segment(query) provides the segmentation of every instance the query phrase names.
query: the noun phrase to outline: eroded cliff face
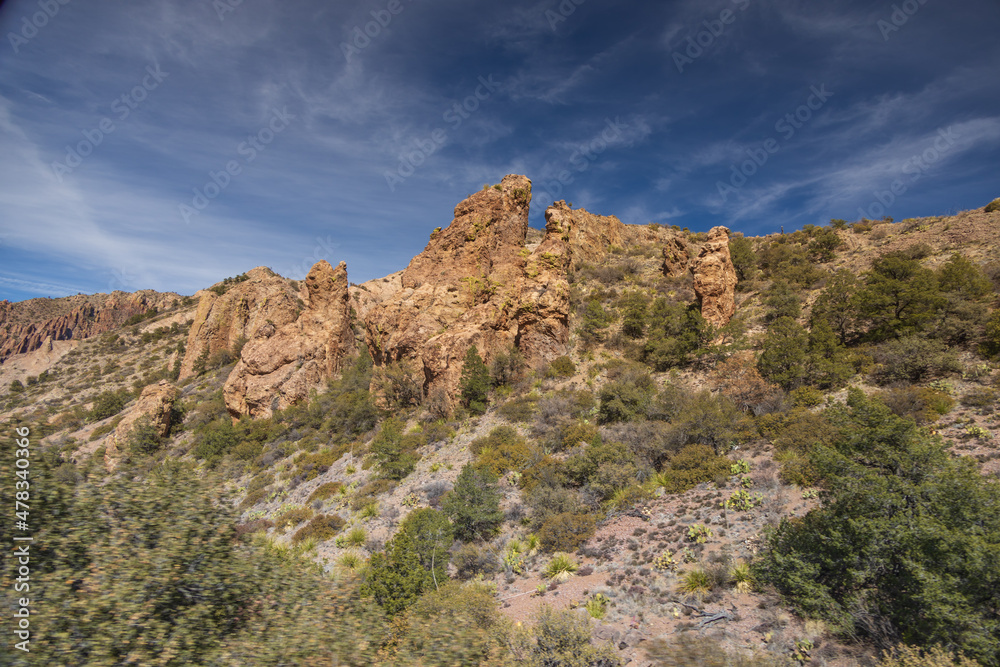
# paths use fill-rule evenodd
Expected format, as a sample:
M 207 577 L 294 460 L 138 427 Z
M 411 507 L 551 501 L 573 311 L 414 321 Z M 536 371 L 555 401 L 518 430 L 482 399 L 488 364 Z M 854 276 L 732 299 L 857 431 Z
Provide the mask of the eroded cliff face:
M 627 226 L 614 216 L 601 216 L 590 213 L 584 209 L 572 209 L 563 199 L 552 204 L 546 211 L 547 231 L 552 230 L 560 233 L 567 245 L 572 269 L 577 269 L 582 262 L 598 262 L 605 258 L 612 246 L 624 247 L 628 233 Z
M 735 289 L 737 282 L 737 275 L 731 257 L 728 243 L 729 239 L 729 228 L 719 226 L 711 229 L 708 236 L 708 241 L 702 246 L 693 266 L 695 291 L 701 303 L 701 315 L 713 326 L 720 327 L 728 324 L 735 312 Z
M 570 255 L 564 227 L 550 219 L 545 237 L 532 252 L 525 247 L 532 182 L 524 176 L 507 175 L 498 186 L 475 193 L 456 207 L 453 220 L 447 228 L 435 230 L 424 251 L 414 258 L 400 276 L 400 289 L 386 292 L 386 299 L 369 304 L 363 316 L 368 347 L 376 366 L 404 360 L 423 376 L 425 393 L 441 387 L 452 399 L 456 398 L 464 355 L 475 344 L 488 363 L 498 352 L 517 347 L 532 365 L 564 354 L 568 340 L 569 287 L 567 277 Z
M 55 341 L 83 339 L 110 331 L 121 326 L 132 316 L 145 313 L 154 308 L 162 311 L 179 302 L 182 297 L 174 293 L 161 293 L 150 290 L 144 290 L 133 293 L 115 291 L 110 294 L 80 295 L 56 299 L 33 299 L 16 303 L 0 300 L 0 362 L 13 355 L 31 352 L 42 347 L 47 338 Z
M 211 355 L 222 350 L 230 350 L 241 337 L 248 340 L 262 327 L 269 323 L 276 328 L 294 322 L 299 312 L 299 294 L 294 291 L 287 280 L 265 267 L 258 267 L 247 272 L 248 280 L 234 284 L 221 296 L 210 290 L 203 290 L 199 293 L 200 299 L 193 323 L 189 332 L 180 374 L 180 380 L 193 375 L 196 361 L 204 353 Z
M 351 310 L 346 265 L 342 262 L 335 268 L 325 261 L 319 261 L 311 270 L 304 282 L 304 307 L 297 317 L 290 317 L 282 324 L 267 322 L 255 330 L 243 349 L 240 359 L 228 378 L 224 388 L 224 396 L 227 408 L 233 417 L 249 415 L 255 418 L 268 417 L 277 409 L 283 409 L 307 398 L 310 390 L 318 387 L 338 373 L 346 360 L 356 352 L 351 324 Z

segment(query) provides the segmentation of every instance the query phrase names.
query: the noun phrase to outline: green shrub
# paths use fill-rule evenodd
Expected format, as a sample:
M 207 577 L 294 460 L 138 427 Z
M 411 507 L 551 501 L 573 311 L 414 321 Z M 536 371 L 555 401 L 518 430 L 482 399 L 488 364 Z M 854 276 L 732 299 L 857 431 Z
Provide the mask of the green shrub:
M 648 318 L 648 337 L 641 354 L 642 360 L 659 372 L 665 372 L 671 368 L 685 364 L 691 359 L 691 355 L 701 346 L 709 328 L 696 304 L 686 305 L 660 297 L 653 302 Z
M 906 386 L 889 389 L 879 394 L 879 398 L 896 415 L 912 419 L 918 424 L 922 425 L 932 423 L 951 410 L 955 402 L 948 394 L 925 387 Z
M 391 411 L 396 411 L 421 404 L 423 397 L 423 375 L 407 362 L 397 361 L 373 370 L 373 386 L 376 392 L 384 401 L 387 408 Z
M 14 380 L 9 384 L 9 389 L 10 393 L 22 393 L 25 391 L 25 387 L 23 383 L 19 380 Z
M 519 435 L 513 428 L 506 426 L 501 426 L 496 428 L 486 437 L 479 438 L 470 443 L 470 450 L 474 455 L 474 462 L 477 467 L 488 469 L 494 476 L 499 477 L 512 470 L 520 472 L 525 468 L 532 459 L 533 451 L 524 438 Z
M 400 531 L 409 535 L 416 553 L 423 567 L 428 570 L 435 569 L 438 580 L 442 582 L 447 579 L 446 568 L 449 558 L 449 551 L 454 541 L 454 530 L 445 513 L 432 508 L 421 508 L 409 513 L 400 526 Z
M 695 444 L 686 446 L 670 458 L 666 468 L 656 476 L 657 483 L 664 488 L 666 493 L 680 493 L 692 488 L 704 482 L 714 481 L 717 477 L 728 477 L 731 462 L 727 457 L 718 455 L 709 446 Z
M 299 524 L 312 518 L 314 514 L 312 509 L 305 507 L 294 507 L 286 510 L 277 515 L 274 520 L 275 527 L 281 531 Z
M 537 533 L 541 548 L 548 553 L 557 551 L 570 552 L 574 551 L 593 535 L 596 529 L 596 519 L 590 514 L 562 513 L 552 515 L 542 524 Z
M 163 439 L 160 435 L 158 427 L 152 423 L 150 417 L 144 415 L 133 423 L 126 438 L 126 446 L 129 453 L 133 455 L 146 456 L 153 454 L 163 446 Z
M 296 531 L 292 538 L 292 543 L 297 544 L 309 539 L 314 539 L 318 542 L 323 542 L 333 538 L 346 523 L 344 519 L 337 515 L 325 515 L 321 514 L 314 517 L 303 527 Z
M 341 493 L 344 487 L 342 483 L 334 481 L 336 482 L 327 482 L 317 487 L 311 494 L 308 499 L 308 502 L 323 501 L 335 496 Z
M 497 409 L 501 416 L 510 421 L 519 422 L 531 422 L 537 411 L 537 398 L 525 396 L 513 399 L 502 405 Z
M 576 420 L 565 429 L 561 444 L 561 449 L 570 449 L 584 443 L 596 445 L 601 444 L 601 438 L 599 430 L 597 426 L 585 420 Z
M 704 570 L 696 568 L 685 573 L 682 577 L 678 586 L 678 590 L 683 593 L 699 599 L 709 593 L 712 588 L 708 574 Z
M 978 667 L 979 663 L 966 657 L 962 652 L 956 655 L 937 644 L 926 651 L 912 646 L 899 645 L 891 651 L 884 652 L 883 657 L 876 667 Z
M 1000 198 L 994 200 L 990 203 L 984 208 L 984 212 L 989 213 L 1000 211 Z
M 599 392 L 600 402 L 598 417 L 599 423 L 603 424 L 632 421 L 645 416 L 652 396 L 655 391 L 655 385 L 647 374 L 637 376 L 628 380 L 611 382 L 603 386 Z
M 127 403 L 131 400 L 132 396 L 130 392 L 125 389 L 114 391 L 107 391 L 103 392 L 96 397 L 88 416 L 88 421 L 93 422 L 99 421 L 115 415 L 122 411 Z
M 434 574 L 423 567 L 413 545 L 412 540 L 406 532 L 398 532 L 388 544 L 385 551 L 372 555 L 365 576 L 361 589 L 362 594 L 371 596 L 385 611 L 387 615 L 392 616 L 398 614 L 415 603 L 423 592 L 434 587 Z
M 525 667 L 579 666 L 584 667 L 620 667 L 622 662 L 611 643 L 595 647 L 591 642 L 591 630 L 589 618 L 583 617 L 571 610 L 557 611 L 544 604 L 539 611 L 534 626 L 513 626 L 510 636 L 501 640 L 509 649 L 516 664 Z
M 556 553 L 545 568 L 543 574 L 547 579 L 563 580 L 567 579 L 574 574 L 580 567 L 571 557 L 564 553 Z
M 576 372 L 576 367 L 570 357 L 563 355 L 555 359 L 549 364 L 546 375 L 548 377 L 572 377 Z
M 370 451 L 382 474 L 386 479 L 395 480 L 401 480 L 413 472 L 419 459 L 415 448 L 421 444 L 419 440 L 402 434 L 403 423 L 398 418 L 390 418 L 383 423 L 379 433 L 371 443 Z
M 469 543 L 461 546 L 453 554 L 451 562 L 455 567 L 457 577 L 464 580 L 480 575 L 487 576 L 499 570 L 499 564 L 496 552 L 491 548 Z
M 915 383 L 932 377 L 949 373 L 961 372 L 961 366 L 955 352 L 939 341 L 916 336 L 909 337 L 883 342 L 874 349 L 871 354 L 878 365 L 872 374 L 874 380 L 881 385 L 903 382 Z
M 515 347 L 508 351 L 501 351 L 494 358 L 490 366 L 490 376 L 493 386 L 512 386 L 523 379 L 526 371 L 526 361 L 518 349 Z

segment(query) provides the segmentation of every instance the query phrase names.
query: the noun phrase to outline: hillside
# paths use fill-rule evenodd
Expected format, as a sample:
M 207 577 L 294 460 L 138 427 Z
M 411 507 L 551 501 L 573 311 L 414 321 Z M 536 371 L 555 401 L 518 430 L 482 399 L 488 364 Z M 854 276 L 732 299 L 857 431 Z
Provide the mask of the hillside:
M 147 292 L 0 304 L 0 414 L 7 425 L 30 428 L 38 567 L 32 655 L 0 658 L 0 664 L 769 665 L 1000 665 L 1000 460 L 998 400 L 1000 210 L 905 220 L 847 221 L 754 239 L 719 226 L 702 233 L 656 225 L 629 225 L 558 202 L 548 207 L 544 232 L 527 227 L 532 182 L 509 175 L 456 205 L 454 221 L 431 232 L 426 248 L 398 273 L 362 284 L 349 283 L 349 267 L 319 262 L 301 282 L 259 267 L 188 297 Z M 4 565 L 3 601 L 14 609 L 12 570 Z M 3 461 L 4 491 L 13 493 L 13 464 Z M 907 658 L 906 645 L 937 652 Z

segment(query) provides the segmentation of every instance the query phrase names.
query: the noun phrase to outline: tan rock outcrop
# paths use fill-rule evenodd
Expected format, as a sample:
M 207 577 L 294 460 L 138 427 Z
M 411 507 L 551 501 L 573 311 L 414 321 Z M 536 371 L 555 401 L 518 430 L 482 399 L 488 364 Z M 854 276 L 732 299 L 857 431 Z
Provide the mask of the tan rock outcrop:
M 14 355 L 31 352 L 43 346 L 48 338 L 52 341 L 78 340 L 101 334 L 121 326 L 132 316 L 145 313 L 154 308 L 162 311 L 179 302 L 182 297 L 174 293 L 160 293 L 149 289 L 132 293 L 116 291 L 109 294 L 81 295 L 59 298 L 42 298 L 13 303 L 0 300 L 0 362 Z
M 498 186 L 475 193 L 455 207 L 454 221 L 445 229 L 435 229 L 424 251 L 414 258 L 400 276 L 400 289 L 384 300 L 370 305 L 364 316 L 368 347 L 376 366 L 406 360 L 423 376 L 425 393 L 439 387 L 455 399 L 465 353 L 474 343 L 488 363 L 496 353 L 516 346 L 532 365 L 564 354 L 568 340 L 569 287 L 567 278 L 570 256 L 567 234 L 572 237 L 572 226 L 557 216 L 548 216 L 546 235 L 532 253 L 525 247 L 532 182 L 524 176 L 507 175 Z
M 725 227 L 720 226 L 710 229 L 708 236 L 708 241 L 703 245 L 697 258 L 694 263 L 694 288 L 701 304 L 701 315 L 713 326 L 719 327 L 727 325 L 735 312 L 735 287 L 737 283 L 737 275 L 731 257 L 728 244 L 729 230 Z
M 178 395 L 178 389 L 165 379 L 144 388 L 134 406 L 130 408 L 106 443 L 105 466 L 110 470 L 114 470 L 119 463 L 122 453 L 127 446 L 128 438 L 134 424 L 143 417 L 148 418 L 160 437 L 167 437 L 170 431 L 172 410 Z
M 692 270 L 691 261 L 686 242 L 683 237 L 676 235 L 667 239 L 663 247 L 663 272 L 666 277 L 675 278 L 685 275 Z
M 345 360 L 355 352 L 354 338 L 351 326 L 351 310 L 346 265 L 342 262 L 335 269 L 324 259 L 313 266 L 304 282 L 305 307 L 297 318 L 282 325 L 269 322 L 258 328 L 243 348 L 241 358 L 227 380 L 223 391 L 227 408 L 233 417 L 249 415 L 255 418 L 270 416 L 274 410 L 285 408 L 308 397 L 309 392 L 339 372 Z
M 612 246 L 624 247 L 628 227 L 615 216 L 603 216 L 592 214 L 584 209 L 572 209 L 563 199 L 549 206 L 545 213 L 547 229 L 551 226 L 563 236 L 563 240 L 567 243 L 572 267 L 576 268 L 582 262 L 594 262 L 602 260 L 608 253 Z
M 289 281 L 265 267 L 258 267 L 247 272 L 248 279 L 232 286 L 220 296 L 211 290 L 203 290 L 199 292 L 200 299 L 193 323 L 190 329 L 179 377 L 183 379 L 194 374 L 194 367 L 199 357 L 206 352 L 211 355 L 222 350 L 230 350 L 240 338 L 249 340 L 255 332 L 269 322 L 276 328 L 295 321 L 301 307 L 299 295 L 292 287 Z

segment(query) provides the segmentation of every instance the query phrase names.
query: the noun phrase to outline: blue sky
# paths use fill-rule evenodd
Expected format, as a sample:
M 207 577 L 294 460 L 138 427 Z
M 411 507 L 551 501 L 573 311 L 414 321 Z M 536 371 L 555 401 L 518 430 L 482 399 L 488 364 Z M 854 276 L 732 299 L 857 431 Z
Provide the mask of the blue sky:
M 841 218 L 936 215 L 982 206 L 1000 194 L 1000 40 L 1000 8 L 994 0 L 875 2 L 788 0 L 695 0 L 619 3 L 602 0 L 437 0 L 318 1 L 234 0 L 13 0 L 0 7 L 0 298 L 11 299 L 149 288 L 186 294 L 261 264 L 299 279 L 317 259 L 347 262 L 351 281 L 360 282 L 398 270 L 423 248 L 432 229 L 450 223 L 456 202 L 511 172 L 533 179 L 532 226 L 543 227 L 543 209 L 557 198 L 630 223 L 660 222 L 702 231 L 720 223 L 751 236 Z

